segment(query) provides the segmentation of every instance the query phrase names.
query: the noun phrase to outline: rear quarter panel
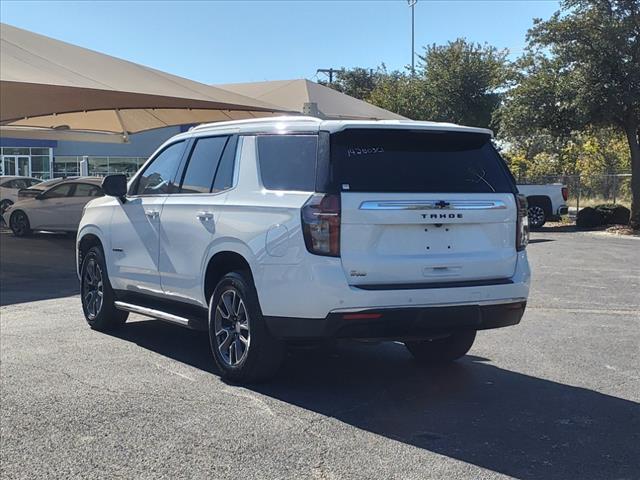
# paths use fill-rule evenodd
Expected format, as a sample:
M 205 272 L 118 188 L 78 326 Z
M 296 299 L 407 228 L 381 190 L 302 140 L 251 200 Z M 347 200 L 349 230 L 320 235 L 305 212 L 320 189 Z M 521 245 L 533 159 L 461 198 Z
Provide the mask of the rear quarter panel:
M 229 192 L 216 225 L 216 231 L 208 255 L 203 264 L 203 280 L 209 260 L 217 253 L 227 251 L 238 253 L 244 257 L 250 265 L 259 296 L 261 296 L 265 268 L 281 265 L 296 265 L 301 263 L 307 254 L 301 230 L 300 209 L 312 194 L 308 192 L 292 192 L 270 191 L 263 188 L 260 181 L 257 165 L 255 136 L 244 136 L 240 145 L 242 149 L 237 174 L 236 187 Z

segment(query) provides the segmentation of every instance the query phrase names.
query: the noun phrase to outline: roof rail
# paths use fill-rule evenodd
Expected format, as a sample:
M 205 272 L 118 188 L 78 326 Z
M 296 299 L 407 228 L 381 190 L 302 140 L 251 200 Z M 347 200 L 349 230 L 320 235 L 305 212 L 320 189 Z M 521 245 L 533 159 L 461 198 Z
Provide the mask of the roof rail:
M 188 131 L 197 131 L 215 127 L 220 127 L 241 125 L 279 122 L 285 121 L 289 123 L 294 122 L 296 123 L 301 122 L 310 122 L 319 123 L 323 120 L 315 117 L 305 116 L 294 116 L 291 115 L 287 116 L 278 116 L 270 117 L 228 121 L 207 123 L 202 124 L 191 127 Z

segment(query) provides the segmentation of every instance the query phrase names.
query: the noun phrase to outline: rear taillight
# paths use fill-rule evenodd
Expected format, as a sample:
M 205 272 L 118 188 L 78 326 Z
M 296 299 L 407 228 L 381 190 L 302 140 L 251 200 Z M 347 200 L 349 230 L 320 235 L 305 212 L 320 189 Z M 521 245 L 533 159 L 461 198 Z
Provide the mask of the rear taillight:
M 516 243 L 516 250 L 521 251 L 525 249 L 528 244 L 529 240 L 528 206 L 526 197 L 523 195 L 516 195 L 517 207 Z
M 304 205 L 301 211 L 302 229 L 307 250 L 312 254 L 339 257 L 340 255 L 340 235 L 341 211 L 340 196 L 331 194 L 314 194 Z
M 562 196 L 565 202 L 568 200 L 568 188 L 565 186 L 563 186 L 561 190 L 562 194 Z

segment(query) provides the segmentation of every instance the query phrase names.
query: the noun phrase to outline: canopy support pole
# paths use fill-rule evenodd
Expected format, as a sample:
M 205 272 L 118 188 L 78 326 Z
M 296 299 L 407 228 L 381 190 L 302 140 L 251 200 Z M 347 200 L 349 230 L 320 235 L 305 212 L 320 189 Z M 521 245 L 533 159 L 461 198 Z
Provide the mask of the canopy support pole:
M 121 127 L 123 134 L 123 139 L 124 143 L 128 143 L 129 141 L 129 136 L 128 131 L 127 131 L 121 116 L 120 111 L 119 109 L 115 109 L 115 113 Z

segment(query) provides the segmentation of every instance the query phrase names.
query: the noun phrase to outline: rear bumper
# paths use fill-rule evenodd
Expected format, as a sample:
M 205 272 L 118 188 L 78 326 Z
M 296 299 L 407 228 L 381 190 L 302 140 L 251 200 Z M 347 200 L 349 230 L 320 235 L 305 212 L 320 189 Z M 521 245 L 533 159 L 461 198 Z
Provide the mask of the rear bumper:
M 382 285 L 377 288 L 349 285 L 339 258 L 323 257 L 309 255 L 308 261 L 293 265 L 271 265 L 253 270 L 260 304 L 264 316 L 309 319 L 323 319 L 338 311 L 362 311 L 380 309 L 428 307 L 463 305 L 487 305 L 514 302 L 529 297 L 530 271 L 525 251 L 518 252 L 517 266 L 511 277 L 500 282 L 486 280 L 475 282 L 462 282 L 458 285 L 433 283 L 427 284 L 407 284 L 394 286 Z
M 356 312 L 342 311 L 331 312 L 327 317 L 318 319 L 264 316 L 271 334 L 279 338 L 291 339 L 354 338 L 379 339 L 401 339 L 426 338 L 436 335 L 463 330 L 477 330 L 497 328 L 518 324 L 525 312 L 526 301 L 523 299 L 509 303 L 453 305 L 395 308 L 372 308 Z

